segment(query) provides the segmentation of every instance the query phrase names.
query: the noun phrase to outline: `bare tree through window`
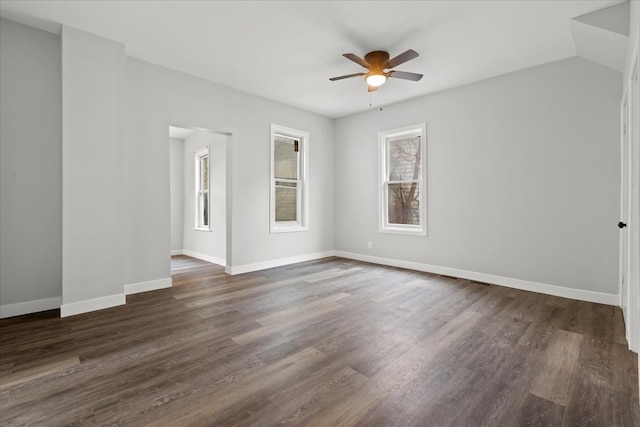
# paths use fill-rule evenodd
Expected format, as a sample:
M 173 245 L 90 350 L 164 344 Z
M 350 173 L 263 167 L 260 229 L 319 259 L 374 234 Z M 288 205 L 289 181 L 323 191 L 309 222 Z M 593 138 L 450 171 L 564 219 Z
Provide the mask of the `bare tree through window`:
M 379 232 L 388 233 L 427 236 L 427 200 L 426 157 L 427 153 L 426 144 L 426 123 L 422 123 L 378 133 L 379 152 Z
M 420 135 L 388 141 L 387 149 L 388 167 L 387 201 L 388 211 L 388 223 L 393 224 L 420 225 L 420 202 L 421 152 L 421 144 Z

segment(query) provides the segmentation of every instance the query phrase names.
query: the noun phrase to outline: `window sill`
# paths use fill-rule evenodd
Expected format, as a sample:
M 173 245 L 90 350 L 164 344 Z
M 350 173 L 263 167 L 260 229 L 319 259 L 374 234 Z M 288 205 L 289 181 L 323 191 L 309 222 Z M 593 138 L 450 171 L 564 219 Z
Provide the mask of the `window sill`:
M 381 233 L 393 234 L 404 235 L 423 236 L 427 236 L 427 231 L 424 229 L 413 228 L 397 226 L 385 226 L 387 227 L 380 228 L 379 231 Z
M 195 231 L 199 231 L 210 232 L 213 231 L 209 228 L 200 228 L 194 227 L 193 230 Z
M 289 226 L 285 225 L 272 225 L 270 229 L 271 234 L 276 233 L 299 232 L 303 232 L 308 231 L 308 226 L 293 225 Z

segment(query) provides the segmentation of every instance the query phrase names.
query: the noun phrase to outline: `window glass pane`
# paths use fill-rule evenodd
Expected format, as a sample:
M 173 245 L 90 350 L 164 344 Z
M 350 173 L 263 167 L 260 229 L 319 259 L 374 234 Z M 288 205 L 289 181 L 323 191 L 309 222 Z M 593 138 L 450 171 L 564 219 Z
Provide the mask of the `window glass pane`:
M 283 186 L 277 183 L 275 190 L 275 217 L 276 222 L 285 221 L 297 221 L 297 196 L 298 192 L 296 183 L 285 183 L 287 186 Z
M 275 136 L 274 147 L 274 170 L 275 178 L 279 178 L 298 179 L 298 153 L 295 149 L 294 139 L 284 138 L 279 136 Z
M 404 138 L 388 141 L 389 181 L 396 181 L 417 180 L 420 176 L 421 161 L 420 138 L 419 136 Z
M 397 183 L 395 184 L 388 184 L 388 224 L 420 225 L 419 190 L 419 183 Z
M 208 209 L 209 205 L 208 200 L 208 193 L 203 193 L 202 196 L 202 210 L 203 214 L 202 215 L 203 221 L 202 226 L 208 226 L 209 224 L 209 218 L 208 213 L 209 215 Z
M 201 175 L 202 189 L 204 190 L 208 190 L 209 188 L 209 182 L 208 178 L 209 174 L 208 161 L 208 156 L 203 156 L 201 159 Z

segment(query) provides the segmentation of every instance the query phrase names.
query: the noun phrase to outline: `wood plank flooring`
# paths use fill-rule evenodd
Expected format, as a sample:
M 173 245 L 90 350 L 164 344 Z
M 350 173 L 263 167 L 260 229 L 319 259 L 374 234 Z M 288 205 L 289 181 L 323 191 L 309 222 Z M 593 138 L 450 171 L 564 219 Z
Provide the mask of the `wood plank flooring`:
M 126 306 L 61 319 L 57 311 L 0 320 L 0 426 L 124 425 L 129 426 L 289 425 L 310 426 L 639 426 L 637 355 L 627 350 L 620 308 L 553 297 L 458 279 L 335 258 L 331 258 L 236 276 L 227 276 L 221 267 L 180 255 L 172 259 L 173 288 L 128 296 Z

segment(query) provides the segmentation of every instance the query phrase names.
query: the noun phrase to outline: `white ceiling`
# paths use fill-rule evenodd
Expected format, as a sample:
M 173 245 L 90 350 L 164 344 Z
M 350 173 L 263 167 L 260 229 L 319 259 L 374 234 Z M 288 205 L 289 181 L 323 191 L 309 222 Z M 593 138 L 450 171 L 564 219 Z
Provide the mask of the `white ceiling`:
M 377 107 L 529 67 L 577 55 L 570 29 L 571 18 L 614 4 L 619 1 L 576 0 L 426 1 L 9 1 L 1 0 L 0 13 L 3 17 L 56 32 L 60 23 L 93 33 L 125 44 L 128 55 L 267 98 L 331 117 L 339 117 Z M 372 50 L 388 50 L 392 57 L 409 49 L 415 49 L 421 56 L 396 68 L 425 75 L 420 82 L 391 79 L 377 92 L 369 94 L 363 78 L 329 82 L 330 77 L 363 71 L 359 66 L 340 55 L 350 52 L 362 56 Z

